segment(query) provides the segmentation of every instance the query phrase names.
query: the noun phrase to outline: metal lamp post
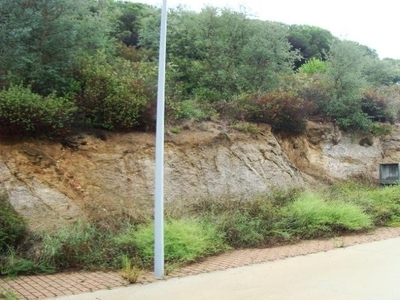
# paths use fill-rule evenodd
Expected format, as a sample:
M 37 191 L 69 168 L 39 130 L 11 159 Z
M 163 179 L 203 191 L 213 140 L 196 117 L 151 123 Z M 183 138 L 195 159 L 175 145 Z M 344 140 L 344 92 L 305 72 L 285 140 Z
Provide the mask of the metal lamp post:
M 165 100 L 165 80 L 166 58 L 166 39 L 167 17 L 167 0 L 163 0 L 161 21 L 160 38 L 159 59 L 158 82 L 156 129 L 156 155 L 155 178 L 155 189 L 154 218 L 155 222 L 154 237 L 154 272 L 156 278 L 162 278 L 164 275 L 164 122 Z

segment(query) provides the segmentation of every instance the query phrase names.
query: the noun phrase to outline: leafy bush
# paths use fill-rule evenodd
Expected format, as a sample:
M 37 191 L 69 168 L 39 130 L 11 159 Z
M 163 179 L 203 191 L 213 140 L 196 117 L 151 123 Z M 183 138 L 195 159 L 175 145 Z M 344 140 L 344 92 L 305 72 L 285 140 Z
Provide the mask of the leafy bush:
M 301 74 L 302 73 L 309 75 L 312 75 L 318 73 L 322 73 L 326 72 L 327 68 L 327 66 L 325 62 L 319 59 L 313 58 L 312 58 L 302 65 L 298 70 Z
M 154 83 L 148 81 L 155 76 L 155 67 L 149 63 L 132 62 L 119 58 L 116 59 L 112 62 L 108 62 L 104 54 L 99 53 L 96 57 L 90 58 L 86 61 L 82 70 L 82 80 L 84 84 L 78 103 L 85 116 L 86 121 L 88 121 L 94 126 L 110 130 L 115 129 L 133 129 L 155 118 L 145 115 L 152 106 L 151 101 L 155 102 L 154 94 L 150 86 Z
M 312 114 L 316 113 L 320 114 L 324 112 L 325 108 L 327 102 L 329 97 L 328 88 L 328 84 L 323 74 L 318 73 L 310 75 L 303 73 L 297 73 L 292 75 L 286 76 L 284 78 L 282 89 L 287 92 L 296 94 L 300 98 L 305 99 L 311 102 L 316 107 L 311 110 Z
M 383 95 L 374 90 L 368 90 L 363 94 L 363 98 L 361 99 L 362 111 L 370 117 L 374 121 L 383 122 L 387 121 L 392 122 L 394 121 L 390 115 L 386 114 L 387 110 L 387 104 Z
M 331 117 L 340 128 L 344 130 L 351 131 L 357 131 L 368 132 L 372 122 L 370 118 L 367 113 L 362 110 L 362 106 L 360 98 L 359 99 L 355 92 L 354 94 L 344 95 L 331 95 L 330 100 L 325 103 L 323 109 L 327 116 Z
M 369 89 L 364 92 L 361 102 L 363 112 L 367 114 L 373 121 L 382 122 L 388 122 L 392 124 L 399 118 L 400 104 L 399 105 L 400 97 L 400 90 L 398 86 L 385 86 L 378 89 Z
M 24 219 L 14 210 L 13 206 L 9 203 L 7 195 L 3 194 L 0 194 L 0 254 L 9 250 L 17 246 L 18 243 L 23 239 L 26 234 L 26 225 Z
M 207 119 L 208 115 L 201 107 L 200 103 L 196 102 L 193 100 L 184 100 L 180 102 L 167 101 L 168 112 L 168 116 L 167 116 L 169 120 L 185 120 L 192 119 L 197 121 Z
M 299 97 L 291 93 L 283 92 L 272 92 L 274 93 L 265 94 L 261 96 L 253 96 L 246 100 L 249 102 L 238 104 L 243 106 L 245 118 L 249 121 L 256 122 L 271 124 L 272 128 L 278 131 L 282 131 L 300 134 L 305 131 L 307 119 L 312 110 L 312 103 Z
M 363 212 L 362 208 L 357 205 L 343 202 L 331 201 L 328 202 L 319 195 L 311 193 L 305 193 L 296 200 L 283 208 L 282 215 L 282 220 L 277 224 L 277 228 L 282 231 L 287 233 L 291 236 L 295 236 L 301 238 L 312 238 L 332 235 L 338 232 L 360 230 L 370 228 L 373 224 L 370 216 Z
M 371 121 L 370 120 L 366 114 L 361 112 L 362 111 L 353 111 L 355 112 L 351 113 L 347 116 L 342 115 L 335 118 L 334 114 L 331 115 L 332 118 L 334 118 L 336 123 L 341 129 L 349 131 L 357 131 L 368 132 L 369 129 L 371 125 Z
M 392 133 L 394 128 L 393 125 L 388 124 L 384 124 L 378 123 L 374 122 L 376 123 L 372 123 L 370 127 L 370 132 L 375 136 L 382 136 L 387 135 Z
M 0 118 L 1 132 L 7 134 L 14 133 L 54 133 L 68 127 L 72 120 L 73 115 L 76 110 L 75 105 L 68 99 L 56 97 L 53 93 L 46 97 L 41 96 L 32 92 L 29 87 L 17 86 L 12 86 L 0 92 Z
M 238 121 L 240 122 L 232 122 L 230 125 L 230 127 L 241 132 L 249 133 L 255 135 L 259 134 L 260 132 L 260 130 L 258 126 L 253 123 Z
M 183 263 L 195 260 L 202 257 L 219 252 L 227 248 L 223 241 L 221 232 L 220 234 L 212 223 L 202 223 L 195 219 L 182 219 L 178 220 L 170 219 L 165 224 L 165 261 L 171 263 Z M 144 264 L 148 266 L 153 261 L 154 253 L 154 224 L 140 225 L 137 230 L 132 232 L 132 238 L 138 249 Z

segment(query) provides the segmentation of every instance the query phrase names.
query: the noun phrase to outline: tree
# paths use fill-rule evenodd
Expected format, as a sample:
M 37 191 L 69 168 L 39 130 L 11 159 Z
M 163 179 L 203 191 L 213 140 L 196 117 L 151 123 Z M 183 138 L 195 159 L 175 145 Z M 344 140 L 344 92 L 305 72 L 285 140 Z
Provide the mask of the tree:
M 368 54 L 365 48 L 354 42 L 345 40 L 343 41 L 335 41 L 331 46 L 327 61 L 328 67 L 325 77 L 329 85 L 329 98 L 324 111 L 335 120 L 339 126 L 345 129 L 368 130 L 370 123 L 367 115 L 362 111 L 361 104 L 361 99 L 364 91 L 368 85 L 364 72 L 363 74 L 367 62 Z
M 239 12 L 207 6 L 199 14 L 179 8 L 170 12 L 169 20 L 167 46 L 168 50 L 168 59 L 174 67 L 173 80 L 181 86 L 184 94 L 202 101 L 214 101 L 231 98 L 235 95 L 245 92 L 271 90 L 276 87 L 280 75 L 292 72 L 294 61 L 299 58 L 297 52 L 292 50 L 286 38 L 287 28 L 281 24 L 250 19 L 245 12 Z M 155 50 L 158 46 L 158 35 L 159 13 L 154 11 L 142 19 L 141 24 L 139 45 Z
M 384 85 L 388 86 L 400 82 L 400 60 L 390 59 L 385 59 L 381 60 L 377 58 L 370 57 L 366 64 L 365 70 L 364 72 L 367 80 L 372 86 L 377 87 Z
M 280 83 L 280 79 L 282 75 L 292 74 L 295 64 L 300 58 L 299 51 L 291 49 L 291 44 L 286 40 L 287 32 L 287 27 L 279 23 L 266 21 L 251 20 L 251 34 L 247 42 L 245 43 L 242 57 L 239 58 L 242 63 L 240 67 L 240 73 L 245 79 L 242 86 L 251 86 L 253 91 L 270 91 L 277 88 Z M 244 61 L 248 63 L 243 64 Z
M 296 69 L 302 65 L 307 61 L 312 58 L 318 59 L 323 61 L 327 59 L 327 55 L 329 52 L 332 41 L 336 39 L 328 30 L 320 28 L 315 26 L 303 25 L 291 25 L 289 28 L 288 39 L 293 48 L 299 50 L 302 56 L 302 60 L 298 61 L 296 64 Z
M 33 91 L 43 95 L 47 95 L 55 91 L 60 95 L 66 95 L 76 90 L 78 85 L 74 75 L 77 69 L 81 57 L 95 52 L 99 49 L 110 49 L 111 45 L 110 38 L 111 24 L 107 15 L 107 6 L 94 0 L 22 0 L 18 1 L 0 0 L 0 34 L 3 38 L 0 48 L 0 79 L 5 85 L 18 84 L 31 85 Z
M 135 3 L 124 1 L 117 1 L 115 4 L 119 14 L 118 18 L 118 22 L 115 34 L 118 39 L 127 46 L 132 46 L 137 47 L 139 43 L 139 37 L 140 19 L 145 15 L 147 11 L 152 9 L 152 7 L 148 5 L 141 3 Z

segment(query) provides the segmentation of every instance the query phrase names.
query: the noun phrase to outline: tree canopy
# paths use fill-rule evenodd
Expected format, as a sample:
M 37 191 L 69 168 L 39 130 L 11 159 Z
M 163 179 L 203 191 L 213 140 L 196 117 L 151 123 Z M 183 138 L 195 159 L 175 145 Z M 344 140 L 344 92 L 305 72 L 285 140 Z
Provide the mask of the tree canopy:
M 95 53 L 99 49 L 110 48 L 112 44 L 110 34 L 111 28 L 110 21 L 104 16 L 106 8 L 96 1 L 86 0 L 77 1 L 71 0 L 28 0 L 14 1 L 0 0 L 0 33 L 3 38 L 0 48 L 0 63 L 2 67 L 0 75 L 4 83 L 30 84 L 33 90 L 42 94 L 47 94 L 54 91 L 61 95 L 68 92 L 76 83 L 72 75 L 77 68 L 81 57 Z
M 399 117 L 400 95 L 398 85 L 400 78 L 400 60 L 380 59 L 374 50 L 352 41 L 341 40 L 322 28 L 306 25 L 290 25 L 251 18 L 245 10 L 240 11 L 206 5 L 199 13 L 179 7 L 168 12 L 167 53 L 167 113 L 170 121 L 176 122 L 183 118 L 225 118 L 273 123 L 276 130 L 294 130 L 296 122 L 302 123 L 313 114 L 329 117 L 344 129 L 368 131 L 372 122 L 386 120 L 394 123 Z M 23 110 L 25 98 L 34 110 L 38 101 L 52 103 L 49 110 L 43 110 L 43 114 L 56 114 L 64 108 L 68 113 L 60 124 L 67 127 L 74 124 L 111 129 L 128 130 L 143 128 L 144 123 L 153 121 L 159 39 L 160 9 L 146 4 L 112 0 L 0 0 L 0 31 L 3 41 L 0 45 L 0 123 L 12 127 L 13 121 L 8 110 L 1 108 L 16 102 Z M 21 114 L 27 123 L 48 124 L 25 115 Z M 24 97 L 15 102 L 14 93 L 23 93 Z M 291 116 L 287 118 L 276 118 L 273 114 Z M 55 106 L 58 100 L 61 106 Z

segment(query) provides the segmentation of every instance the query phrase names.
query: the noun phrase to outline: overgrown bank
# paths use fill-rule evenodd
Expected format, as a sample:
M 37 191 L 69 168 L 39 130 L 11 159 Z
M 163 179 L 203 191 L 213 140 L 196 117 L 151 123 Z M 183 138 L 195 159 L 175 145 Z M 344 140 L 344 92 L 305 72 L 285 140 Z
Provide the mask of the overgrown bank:
M 261 247 L 269 247 L 284 243 L 292 243 L 304 239 L 332 237 L 346 233 L 369 230 L 379 226 L 398 226 L 400 218 L 400 186 L 395 186 L 380 188 L 352 183 L 334 185 L 316 192 L 297 189 L 277 190 L 267 195 L 260 195 L 249 201 L 233 197 L 217 199 L 205 198 L 171 204 L 166 207 L 165 242 L 165 257 L 168 269 L 232 248 Z M 124 274 L 134 282 L 138 270 L 151 267 L 153 262 L 153 226 L 150 215 L 146 220 L 131 219 L 110 221 L 101 224 L 88 221 L 76 223 L 55 233 L 34 233 L 21 229 L 22 220 L 11 209 L 2 209 L 9 207 L 5 197 L 3 199 L 0 219 L 2 223 L 0 244 L 1 252 L 0 267 L 1 275 L 13 275 L 57 272 L 68 269 L 124 269 Z
M 166 120 L 173 124 L 186 119 L 205 120 L 226 119 L 232 122 L 251 121 L 270 124 L 274 130 L 299 134 L 304 131 L 307 120 L 317 117 L 334 120 L 341 129 L 380 133 L 390 131 L 391 125 L 381 126 L 379 122 L 394 123 L 400 119 L 400 60 L 386 58 L 380 59 L 375 50 L 352 41 L 341 40 L 322 28 L 304 25 L 291 25 L 255 19 L 246 12 L 207 6 L 199 12 L 189 11 L 181 7 L 168 11 L 166 90 Z M 127 1 L 57 0 L 42 2 L 24 0 L 20 1 L 0 1 L 0 35 L 8 38 L 0 46 L 0 135 L 64 135 L 72 128 L 97 128 L 120 131 L 152 129 L 154 124 L 158 58 L 160 9 L 149 5 Z

